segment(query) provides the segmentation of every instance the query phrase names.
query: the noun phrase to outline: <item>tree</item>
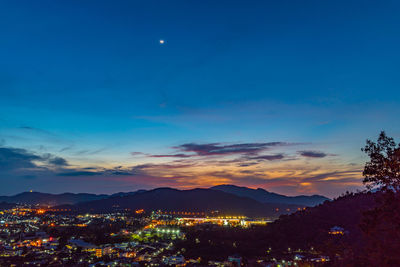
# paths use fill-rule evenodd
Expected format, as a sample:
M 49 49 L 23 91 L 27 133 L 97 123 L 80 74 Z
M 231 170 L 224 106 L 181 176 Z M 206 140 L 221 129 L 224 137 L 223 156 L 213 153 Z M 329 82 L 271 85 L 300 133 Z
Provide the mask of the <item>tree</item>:
M 383 130 L 380 134 L 376 143 L 368 139 L 366 145 L 362 150 L 370 157 L 370 161 L 366 163 L 363 172 L 364 178 L 363 182 L 370 192 L 374 189 L 378 189 L 376 194 L 376 205 L 365 213 L 361 227 L 366 237 L 367 242 L 366 247 L 367 254 L 364 258 L 364 262 L 373 266 L 400 266 L 400 169 L 400 145 L 397 145 L 393 138 L 388 137 Z
M 382 130 L 376 143 L 370 140 L 367 140 L 367 145 L 361 150 L 364 152 L 370 157 L 370 161 L 366 163 L 363 173 L 364 178 L 363 182 L 369 190 L 376 188 L 378 188 L 385 192 L 391 190 L 389 191 L 400 192 L 400 144 L 397 145 L 393 138 L 387 136 L 385 132 Z

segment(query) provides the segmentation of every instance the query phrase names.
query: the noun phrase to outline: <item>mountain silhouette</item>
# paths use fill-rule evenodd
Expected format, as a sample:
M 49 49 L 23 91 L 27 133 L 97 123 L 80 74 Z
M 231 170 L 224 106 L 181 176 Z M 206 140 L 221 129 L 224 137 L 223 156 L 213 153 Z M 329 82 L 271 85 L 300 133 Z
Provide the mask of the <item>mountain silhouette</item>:
M 262 203 L 250 198 L 237 196 L 232 194 L 216 190 L 208 189 L 179 190 L 170 188 L 159 188 L 153 190 L 143 191 L 133 195 L 117 196 L 94 201 L 79 203 L 68 208 L 78 211 L 85 211 L 104 212 L 121 209 L 143 209 L 147 212 L 159 210 L 169 212 L 213 212 L 218 211 L 218 214 L 225 215 L 243 215 L 253 217 L 276 217 L 282 214 L 290 213 L 302 207 L 296 205 L 273 203 Z
M 52 206 L 66 204 L 74 204 L 87 201 L 97 200 L 109 197 L 108 195 L 100 194 L 102 195 L 84 193 L 80 193 L 76 194 L 72 193 L 54 194 L 35 192 L 25 192 L 12 196 L 0 196 L 0 202 L 27 204 L 36 205 L 36 204 Z
M 315 206 L 320 204 L 330 199 L 320 195 L 304 196 L 306 195 L 295 196 L 291 197 L 270 192 L 260 188 L 256 189 L 253 189 L 245 187 L 241 187 L 233 185 L 220 185 L 209 188 L 211 189 L 233 194 L 238 196 L 247 197 L 258 201 L 262 203 L 273 203 L 290 204 L 304 206 Z

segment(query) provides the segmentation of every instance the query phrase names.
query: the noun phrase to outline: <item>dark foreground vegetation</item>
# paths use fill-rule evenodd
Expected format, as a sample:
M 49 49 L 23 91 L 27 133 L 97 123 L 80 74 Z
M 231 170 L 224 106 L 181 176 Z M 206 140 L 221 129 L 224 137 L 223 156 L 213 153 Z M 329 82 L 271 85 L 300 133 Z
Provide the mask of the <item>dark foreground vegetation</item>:
M 326 201 L 324 204 L 288 215 L 281 215 L 279 220 L 264 227 L 253 227 L 249 229 L 216 227 L 211 225 L 200 228 L 186 228 L 187 238 L 178 244 L 183 250 L 187 257 L 201 257 L 205 259 L 225 258 L 229 255 L 236 253 L 249 259 L 257 257 L 276 258 L 283 259 L 294 251 L 309 253 L 316 251 L 320 254 L 327 255 L 331 259 L 329 264 L 333 266 L 400 266 L 400 147 L 382 131 L 376 143 L 369 140 L 363 151 L 370 157 L 370 161 L 366 163 L 364 173 L 364 182 L 369 190 L 364 192 L 348 193 L 332 201 Z M 337 233 L 331 231 L 335 226 L 342 230 Z
M 269 259 L 276 258 L 280 259 L 293 258 L 293 253 L 314 253 L 329 256 L 332 264 L 354 261 L 362 261 L 368 254 L 367 248 L 368 240 L 361 228 L 364 216 L 363 211 L 375 206 L 376 193 L 358 193 L 356 194 L 348 194 L 330 202 L 289 215 L 282 215 L 279 220 L 266 226 L 254 226 L 249 229 L 227 227 L 211 225 L 204 225 L 195 228 L 191 227 L 184 229 L 187 238 L 176 245 L 184 251 L 184 255 L 189 258 L 200 257 L 205 260 L 216 259 L 223 259 L 230 255 L 239 254 L 246 259 L 261 258 Z M 339 226 L 345 230 L 340 234 L 331 234 L 331 227 Z

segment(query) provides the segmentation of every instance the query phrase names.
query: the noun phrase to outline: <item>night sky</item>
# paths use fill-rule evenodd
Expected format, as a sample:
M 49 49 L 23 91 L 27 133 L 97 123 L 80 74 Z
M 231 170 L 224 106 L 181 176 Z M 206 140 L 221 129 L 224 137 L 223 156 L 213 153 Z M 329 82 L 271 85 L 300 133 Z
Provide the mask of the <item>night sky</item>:
M 1 181 L 0 194 L 9 195 L 29 190 L 57 193 L 64 192 L 84 192 L 109 193 L 167 186 L 184 189 L 222 184 L 236 184 L 290 195 L 305 194 L 321 194 L 331 197 L 362 187 L 362 168 L 367 159 L 360 150 L 367 138 L 375 139 L 382 129 L 396 139 L 400 138 L 400 1 L 189 1 L 19 1 L 0 1 L 0 177 Z

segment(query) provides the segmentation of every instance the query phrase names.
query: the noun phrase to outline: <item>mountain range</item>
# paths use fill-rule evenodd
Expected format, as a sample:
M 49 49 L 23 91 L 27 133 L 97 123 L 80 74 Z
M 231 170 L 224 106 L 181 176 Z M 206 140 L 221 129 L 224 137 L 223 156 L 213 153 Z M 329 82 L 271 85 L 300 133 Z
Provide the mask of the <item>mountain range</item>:
M 245 215 L 251 217 L 274 217 L 294 211 L 303 206 L 289 204 L 275 203 L 262 203 L 253 199 L 219 191 L 220 190 L 204 189 L 180 190 L 169 188 L 158 188 L 152 190 L 141 192 L 126 196 L 116 196 L 105 199 L 80 203 L 70 206 L 61 206 L 58 208 L 66 208 L 80 212 L 106 212 L 121 209 L 143 209 L 147 211 L 158 210 L 169 212 L 216 212 L 222 215 Z
M 37 204 L 42 205 L 54 206 L 64 204 L 75 204 L 80 202 L 97 200 L 107 198 L 110 196 L 103 194 L 100 195 L 84 193 L 80 193 L 76 194 L 72 193 L 54 194 L 35 192 L 24 192 L 13 196 L 0 196 L 0 202 L 37 205 Z
M 220 185 L 209 188 L 211 189 L 223 191 L 224 192 L 233 194 L 238 196 L 247 197 L 258 201 L 262 203 L 275 203 L 290 204 L 308 206 L 315 206 L 322 203 L 327 200 L 330 199 L 320 195 L 304 196 L 306 195 L 294 196 L 294 197 L 282 195 L 275 193 L 269 192 L 265 190 L 260 188 L 256 189 L 253 189 L 245 187 L 241 187 L 233 185 Z
M 121 192 L 109 195 L 105 194 L 75 193 L 69 193 L 55 194 L 36 192 L 25 192 L 11 196 L 0 196 L 0 202 L 26 204 L 37 205 L 35 204 L 54 206 L 66 204 L 73 204 L 116 197 L 123 197 L 145 192 L 148 190 L 137 190 L 139 191 L 127 192 Z M 330 199 L 320 195 L 307 196 L 303 195 L 291 197 L 270 192 L 260 188 L 254 189 L 232 185 L 217 185 L 208 189 L 221 191 L 243 197 L 247 197 L 262 203 L 274 203 L 289 204 L 305 206 L 315 206 L 322 203 Z
M 111 211 L 117 209 L 144 209 L 148 211 L 152 210 L 196 212 L 206 212 L 217 211 L 221 214 L 227 214 L 236 215 L 240 214 L 255 217 L 259 216 L 268 217 L 275 217 L 279 215 L 289 213 L 306 206 L 315 206 L 329 199 L 328 198 L 316 195 L 312 196 L 304 196 L 290 197 L 269 192 L 262 189 L 253 189 L 231 185 L 221 185 L 206 189 L 181 190 L 170 188 L 159 188 L 151 190 L 140 190 L 132 192 L 122 192 L 110 195 L 102 194 L 73 193 L 53 194 L 34 192 L 26 192 L 11 196 L 4 196 L 0 197 L 0 202 L 65 207 L 75 211 L 91 211 L 98 212 Z
M 147 191 L 145 190 L 140 190 L 132 192 L 121 192 L 109 195 L 105 194 L 76 193 L 69 193 L 55 194 L 36 192 L 25 192 L 12 196 L 0 196 L 0 202 L 11 203 L 38 205 L 55 206 L 67 204 L 71 204 L 71 205 L 83 202 L 99 200 L 114 197 L 119 197 L 132 195 L 137 193 Z

